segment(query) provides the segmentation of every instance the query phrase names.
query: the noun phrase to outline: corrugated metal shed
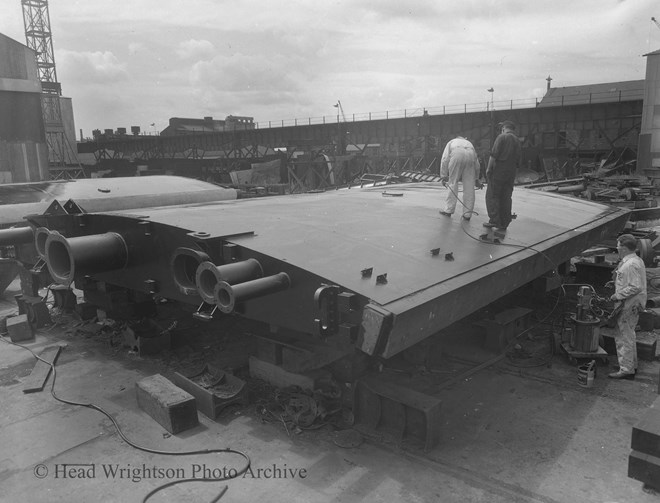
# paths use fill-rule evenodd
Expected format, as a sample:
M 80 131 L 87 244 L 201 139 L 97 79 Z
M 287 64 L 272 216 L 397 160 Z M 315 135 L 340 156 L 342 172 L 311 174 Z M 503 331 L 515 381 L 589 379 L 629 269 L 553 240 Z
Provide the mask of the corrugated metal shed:
M 539 104 L 540 107 L 602 103 L 643 100 L 645 80 L 629 81 L 617 82 L 550 88 Z

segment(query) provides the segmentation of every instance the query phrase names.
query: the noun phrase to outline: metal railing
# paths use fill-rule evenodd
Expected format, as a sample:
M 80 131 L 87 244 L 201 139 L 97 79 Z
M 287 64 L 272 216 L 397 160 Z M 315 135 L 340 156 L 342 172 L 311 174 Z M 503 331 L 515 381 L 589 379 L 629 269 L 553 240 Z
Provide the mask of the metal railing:
M 617 90 L 583 94 L 551 96 L 543 98 L 537 98 L 491 101 L 432 107 L 427 107 L 376 112 L 365 112 L 345 115 L 346 122 L 352 122 L 422 117 L 426 115 L 442 115 L 511 110 L 517 109 L 552 106 L 567 106 L 581 104 L 613 103 L 638 99 L 642 99 L 644 88 L 638 89 Z M 344 120 L 343 116 L 338 114 L 316 117 L 285 119 L 281 120 L 256 122 L 254 126 L 258 129 L 325 124 L 336 124 Z

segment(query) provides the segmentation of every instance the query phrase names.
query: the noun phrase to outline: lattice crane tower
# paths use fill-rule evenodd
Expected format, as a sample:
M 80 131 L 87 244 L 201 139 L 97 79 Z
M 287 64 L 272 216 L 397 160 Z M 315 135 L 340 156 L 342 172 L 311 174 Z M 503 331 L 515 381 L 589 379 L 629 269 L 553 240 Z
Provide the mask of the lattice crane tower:
M 27 46 L 35 51 L 39 76 L 42 87 L 42 111 L 49 154 L 49 162 L 51 169 L 51 177 L 59 178 L 63 174 L 52 170 L 55 165 L 61 167 L 76 165 L 78 169 L 69 172 L 68 176 L 81 176 L 80 163 L 66 135 L 62 115 L 60 98 L 62 94 L 61 85 L 57 80 L 57 76 L 51 32 L 48 0 L 21 0 L 22 6 Z

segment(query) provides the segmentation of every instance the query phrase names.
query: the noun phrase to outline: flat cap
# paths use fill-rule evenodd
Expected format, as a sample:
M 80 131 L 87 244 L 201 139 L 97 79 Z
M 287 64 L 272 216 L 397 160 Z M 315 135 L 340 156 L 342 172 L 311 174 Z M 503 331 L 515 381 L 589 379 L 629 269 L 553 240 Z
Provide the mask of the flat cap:
M 500 126 L 506 127 L 510 129 L 516 129 L 516 127 L 515 123 L 509 120 L 506 120 L 499 123 Z

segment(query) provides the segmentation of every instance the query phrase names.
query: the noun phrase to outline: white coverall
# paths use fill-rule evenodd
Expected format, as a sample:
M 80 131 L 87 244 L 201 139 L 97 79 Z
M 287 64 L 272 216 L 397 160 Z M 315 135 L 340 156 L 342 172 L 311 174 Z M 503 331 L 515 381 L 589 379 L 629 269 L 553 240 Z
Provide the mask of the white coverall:
M 455 211 L 457 202 L 458 184 L 461 180 L 463 187 L 463 201 L 465 208 L 464 218 L 469 218 L 474 207 L 475 199 L 475 182 L 479 175 L 480 167 L 476 152 L 472 144 L 466 138 L 458 137 L 447 143 L 443 152 L 441 163 L 440 176 L 444 178 L 448 178 L 448 187 L 451 189 L 447 195 L 444 211 L 451 214 Z
M 615 289 L 614 300 L 623 301 L 623 308 L 617 319 L 617 331 L 615 337 L 620 373 L 634 373 L 637 367 L 637 357 L 635 328 L 639 319 L 639 312 L 645 308 L 647 298 L 646 272 L 643 260 L 633 252 L 623 257 L 615 270 Z

